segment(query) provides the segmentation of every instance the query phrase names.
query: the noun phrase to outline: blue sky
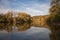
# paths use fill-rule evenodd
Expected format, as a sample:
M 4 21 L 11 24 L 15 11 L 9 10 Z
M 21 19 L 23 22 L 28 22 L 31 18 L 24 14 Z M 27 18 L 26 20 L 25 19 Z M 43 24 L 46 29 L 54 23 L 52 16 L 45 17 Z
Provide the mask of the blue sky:
M 21 12 L 25 12 L 34 16 L 37 15 L 44 15 L 49 14 L 50 2 L 50 0 L 0 0 L 0 12 L 4 12 L 3 11 L 5 12 L 9 10 L 11 10 Z

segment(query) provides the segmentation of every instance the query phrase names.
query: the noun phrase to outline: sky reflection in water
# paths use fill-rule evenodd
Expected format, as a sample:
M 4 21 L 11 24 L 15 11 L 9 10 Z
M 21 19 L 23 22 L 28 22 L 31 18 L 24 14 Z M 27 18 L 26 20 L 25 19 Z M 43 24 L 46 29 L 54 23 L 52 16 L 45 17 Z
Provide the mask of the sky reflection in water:
M 49 34 L 51 33 L 49 29 L 45 28 L 33 27 L 31 27 L 31 28 L 27 30 L 22 32 L 18 31 L 13 31 L 9 33 L 5 31 L 0 31 L 0 40 L 50 40 Z M 16 29 L 15 28 L 15 30 L 16 30 Z

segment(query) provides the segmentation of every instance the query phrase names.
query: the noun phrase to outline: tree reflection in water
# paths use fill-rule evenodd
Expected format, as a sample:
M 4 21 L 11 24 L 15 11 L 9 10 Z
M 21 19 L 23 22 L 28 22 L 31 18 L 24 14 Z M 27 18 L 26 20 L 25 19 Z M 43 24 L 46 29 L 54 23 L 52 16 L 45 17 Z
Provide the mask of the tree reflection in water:
M 12 29 L 13 26 L 19 28 L 18 29 L 18 31 L 24 31 L 30 28 L 30 24 L 26 23 L 22 24 L 24 25 L 18 24 L 16 24 L 16 26 L 13 25 L 8 23 L 9 24 L 1 23 L 0 24 L 0 30 L 6 30 L 8 32 L 12 32 L 13 28 Z
M 26 23 L 22 24 L 24 25 L 17 24 L 18 31 L 24 31 L 30 28 L 30 24 Z
M 8 23 L 0 23 L 0 30 L 6 30 L 7 32 L 11 32 L 12 30 L 12 24 Z

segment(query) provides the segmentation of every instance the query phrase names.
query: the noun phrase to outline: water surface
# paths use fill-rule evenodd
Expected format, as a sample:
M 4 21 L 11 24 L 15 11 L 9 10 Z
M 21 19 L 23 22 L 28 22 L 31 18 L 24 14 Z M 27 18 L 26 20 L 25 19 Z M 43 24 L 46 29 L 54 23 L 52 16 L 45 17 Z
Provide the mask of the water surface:
M 35 27 L 31 27 L 31 28 L 24 31 L 18 31 L 17 28 L 13 28 L 12 32 L 8 32 L 4 30 L 2 31 L 0 31 L 0 40 L 50 40 L 50 35 L 49 37 L 50 31 L 50 30 L 46 28 Z

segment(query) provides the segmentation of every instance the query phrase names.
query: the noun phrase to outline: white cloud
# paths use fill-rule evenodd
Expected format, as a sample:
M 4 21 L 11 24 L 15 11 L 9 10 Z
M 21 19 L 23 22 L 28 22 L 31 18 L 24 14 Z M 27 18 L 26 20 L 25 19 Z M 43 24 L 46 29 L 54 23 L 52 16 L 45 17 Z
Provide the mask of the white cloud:
M 24 4 L 24 3 L 20 2 L 20 4 L 14 2 L 13 5 L 17 5 L 17 7 L 14 8 L 9 8 L 8 6 L 9 6 L 9 1 L 8 0 L 6 0 L 6 2 L 3 1 L 1 1 L 5 3 L 5 5 L 7 5 L 7 6 L 4 6 L 4 5 L 0 6 L 0 7 L 2 7 L 2 8 L 0 8 L 0 12 L 4 12 L 9 10 L 15 10 L 15 11 L 19 11 L 19 12 L 22 11 L 23 12 L 24 11 L 24 12 L 27 12 L 28 14 L 31 14 L 32 16 L 36 16 L 36 15 L 46 15 L 49 14 L 49 7 L 50 7 L 49 4 L 46 4 L 46 3 L 45 4 L 39 4 L 39 3 L 36 3 L 35 2 L 33 3 L 33 2 L 29 4 Z M 7 1 L 8 3 L 6 3 Z M 15 0 L 16 1 L 16 0 Z
M 42 12 L 43 14 L 43 11 L 35 10 L 37 9 L 26 8 L 26 12 L 27 12 L 33 16 L 37 15 L 41 15 Z
M 8 11 L 5 9 L 1 9 L 0 7 L 0 13 L 4 13 Z
M 26 11 L 32 15 L 34 16 L 39 15 L 45 15 L 49 14 L 49 5 L 47 4 L 39 4 L 35 3 L 37 4 L 31 4 L 34 6 L 27 8 L 26 7 Z

